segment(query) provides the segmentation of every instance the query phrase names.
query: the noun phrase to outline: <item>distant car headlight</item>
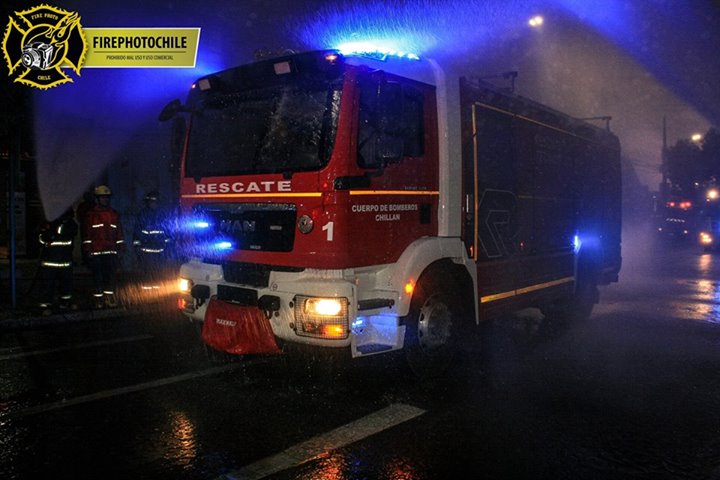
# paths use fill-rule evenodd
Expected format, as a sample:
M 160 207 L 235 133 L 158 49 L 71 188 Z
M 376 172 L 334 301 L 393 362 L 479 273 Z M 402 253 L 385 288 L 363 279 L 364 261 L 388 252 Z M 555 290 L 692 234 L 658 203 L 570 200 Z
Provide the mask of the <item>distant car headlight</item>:
M 706 232 L 701 232 L 700 235 L 700 243 L 704 245 L 708 245 L 713 243 L 713 236 Z

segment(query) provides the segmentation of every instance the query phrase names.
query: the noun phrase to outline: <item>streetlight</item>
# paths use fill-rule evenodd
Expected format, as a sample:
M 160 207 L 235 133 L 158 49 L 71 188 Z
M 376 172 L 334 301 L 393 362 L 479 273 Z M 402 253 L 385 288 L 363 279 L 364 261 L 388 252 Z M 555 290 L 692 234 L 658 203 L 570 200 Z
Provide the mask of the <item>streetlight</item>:
M 536 15 L 529 19 L 528 24 L 532 27 L 537 28 L 541 27 L 544 21 L 544 18 L 540 15 Z
M 703 135 L 699 133 L 695 133 L 691 135 L 691 140 L 694 142 L 699 142 L 703 139 Z

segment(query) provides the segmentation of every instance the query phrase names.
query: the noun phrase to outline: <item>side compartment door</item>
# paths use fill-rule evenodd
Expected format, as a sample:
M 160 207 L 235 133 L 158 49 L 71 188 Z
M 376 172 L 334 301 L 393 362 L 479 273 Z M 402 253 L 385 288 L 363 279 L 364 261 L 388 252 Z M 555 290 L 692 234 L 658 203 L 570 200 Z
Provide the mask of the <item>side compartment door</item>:
M 532 176 L 528 198 L 532 205 L 532 230 L 523 246 L 523 251 L 518 265 L 519 277 L 518 291 L 523 294 L 523 300 L 529 305 L 538 305 L 560 299 L 572 292 L 574 281 L 574 237 L 577 232 L 577 186 L 575 180 L 575 162 L 580 152 L 580 140 L 569 132 L 535 121 L 519 121 L 519 134 L 523 140 L 521 144 L 523 161 L 526 169 Z
M 463 185 L 464 204 L 463 236 L 469 256 L 477 262 L 478 285 L 481 315 L 486 316 L 502 311 L 513 299 L 517 284 L 515 259 L 518 254 L 521 207 L 518 196 L 518 175 L 516 161 L 516 142 L 513 116 L 479 101 L 463 102 L 468 106 L 464 112 Z

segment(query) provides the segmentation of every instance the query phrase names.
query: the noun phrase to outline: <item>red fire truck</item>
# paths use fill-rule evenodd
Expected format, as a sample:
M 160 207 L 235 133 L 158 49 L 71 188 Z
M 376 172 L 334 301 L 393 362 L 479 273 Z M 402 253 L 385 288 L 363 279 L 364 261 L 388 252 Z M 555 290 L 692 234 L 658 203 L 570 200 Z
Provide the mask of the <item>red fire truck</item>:
M 285 344 L 300 344 L 318 349 L 343 349 L 352 358 L 405 349 L 412 368 L 422 372 L 448 363 L 458 345 L 480 322 L 526 308 L 572 307 L 585 316 L 597 301 L 597 286 L 617 281 L 620 268 L 621 199 L 620 147 L 616 135 L 473 77 L 449 76 L 434 62 L 391 52 L 356 54 L 332 50 L 286 55 L 207 75 L 195 82 L 184 105 L 176 100 L 167 106 L 160 119 L 170 119 L 181 112 L 187 123 L 181 174 L 181 204 L 184 222 L 192 232 L 187 252 L 189 260 L 180 267 L 180 309 L 194 321 L 203 322 L 203 340 L 217 349 L 239 354 L 275 352 Z

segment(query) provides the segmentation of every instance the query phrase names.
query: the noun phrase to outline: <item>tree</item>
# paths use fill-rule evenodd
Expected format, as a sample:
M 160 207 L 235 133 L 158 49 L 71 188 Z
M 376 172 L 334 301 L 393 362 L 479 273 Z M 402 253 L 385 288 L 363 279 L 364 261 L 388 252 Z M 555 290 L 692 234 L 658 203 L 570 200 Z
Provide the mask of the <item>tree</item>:
M 688 140 L 679 140 L 674 147 L 667 148 L 666 155 L 667 175 L 674 191 L 689 197 L 695 189 L 694 184 L 700 181 L 704 174 L 702 163 L 702 151 L 698 145 Z
M 675 146 L 668 148 L 665 153 L 665 173 L 674 191 L 689 198 L 693 196 L 698 187 L 713 183 L 720 182 L 720 132 L 714 128 L 710 128 L 703 138 L 702 142 L 699 143 L 684 139 L 677 142 Z
M 705 135 L 702 142 L 702 160 L 701 160 L 704 170 L 704 176 L 707 180 L 712 177 L 716 179 L 720 180 L 720 132 L 712 127 Z

